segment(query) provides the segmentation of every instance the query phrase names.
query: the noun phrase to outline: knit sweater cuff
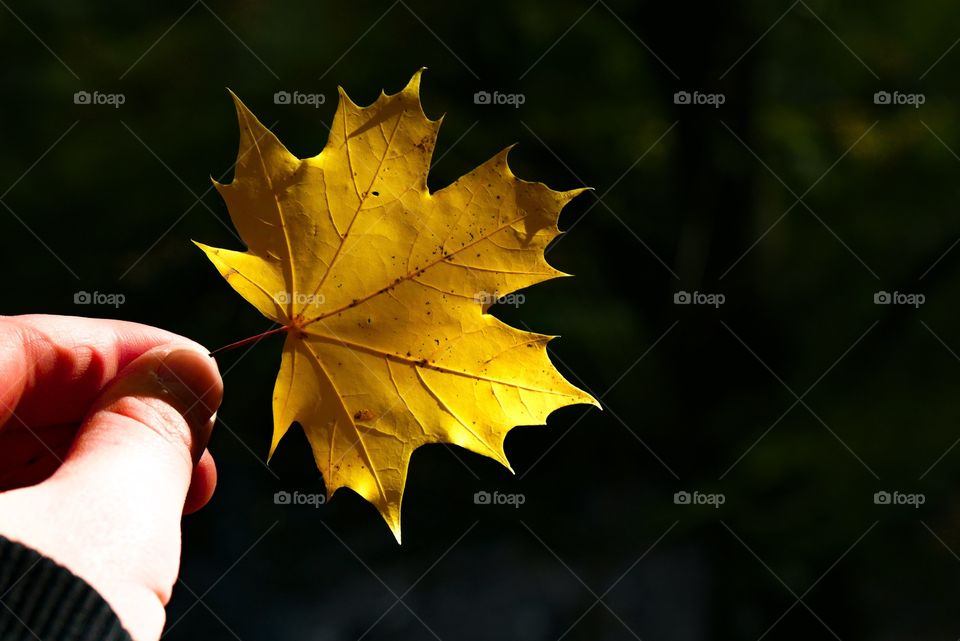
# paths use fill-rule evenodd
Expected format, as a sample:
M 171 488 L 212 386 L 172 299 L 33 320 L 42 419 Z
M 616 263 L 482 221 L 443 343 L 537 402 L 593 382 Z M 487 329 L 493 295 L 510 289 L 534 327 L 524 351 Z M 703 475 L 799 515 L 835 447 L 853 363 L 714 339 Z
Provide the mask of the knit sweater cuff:
M 65 568 L 34 550 L 0 535 L 0 639 L 7 641 L 32 641 L 39 638 L 45 641 L 130 641 L 130 637 L 111 608 L 94 588 Z

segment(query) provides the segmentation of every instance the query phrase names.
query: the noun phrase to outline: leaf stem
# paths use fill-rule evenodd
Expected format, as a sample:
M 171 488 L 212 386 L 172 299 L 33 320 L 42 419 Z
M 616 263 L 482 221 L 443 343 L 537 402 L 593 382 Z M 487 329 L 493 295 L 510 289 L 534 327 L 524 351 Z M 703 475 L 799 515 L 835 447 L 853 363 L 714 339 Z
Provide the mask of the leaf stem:
M 221 347 L 214 350 L 209 353 L 209 357 L 215 357 L 219 353 L 241 347 L 248 344 L 259 342 L 260 340 L 269 336 L 289 331 L 289 326 L 282 326 L 265 332 L 237 341 Z

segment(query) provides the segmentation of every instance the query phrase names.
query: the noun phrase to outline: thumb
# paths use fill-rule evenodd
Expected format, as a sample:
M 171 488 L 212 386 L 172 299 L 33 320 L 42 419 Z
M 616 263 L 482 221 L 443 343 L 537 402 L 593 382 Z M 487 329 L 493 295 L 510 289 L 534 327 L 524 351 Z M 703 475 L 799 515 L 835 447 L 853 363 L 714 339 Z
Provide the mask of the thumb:
M 207 445 L 217 409 L 222 399 L 223 385 L 215 361 L 204 352 L 180 345 L 168 345 L 152 349 L 130 363 L 96 401 L 78 433 L 73 446 L 55 480 L 70 481 L 95 496 L 97 501 L 134 518 L 164 518 L 179 523 L 193 471 Z
M 56 496 L 61 518 L 69 523 L 74 545 L 82 549 L 82 554 L 74 556 L 74 570 L 98 588 L 136 638 L 157 638 L 163 623 L 163 607 L 169 600 L 179 570 L 180 550 L 180 524 L 193 472 L 205 450 L 223 394 L 223 385 L 215 361 L 202 349 L 179 344 L 156 347 L 127 365 L 95 402 L 61 468 L 47 484 Z

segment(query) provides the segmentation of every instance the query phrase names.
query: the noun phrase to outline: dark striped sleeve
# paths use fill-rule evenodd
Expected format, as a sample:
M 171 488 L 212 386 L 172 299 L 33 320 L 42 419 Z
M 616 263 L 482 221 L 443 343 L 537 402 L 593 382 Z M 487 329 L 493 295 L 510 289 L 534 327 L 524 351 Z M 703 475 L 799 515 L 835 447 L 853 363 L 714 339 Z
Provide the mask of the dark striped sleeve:
M 55 562 L 32 549 L 0 536 L 0 639 L 6 641 L 132 641 L 130 637 L 109 605 L 89 584 Z

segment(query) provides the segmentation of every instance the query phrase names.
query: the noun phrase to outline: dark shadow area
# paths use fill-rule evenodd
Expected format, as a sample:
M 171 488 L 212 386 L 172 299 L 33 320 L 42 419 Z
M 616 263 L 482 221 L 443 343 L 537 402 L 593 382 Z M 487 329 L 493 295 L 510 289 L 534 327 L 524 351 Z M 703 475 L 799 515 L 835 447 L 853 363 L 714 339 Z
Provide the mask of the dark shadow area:
M 423 107 L 431 119 L 445 114 L 428 183 L 436 192 L 515 142 L 509 163 L 517 176 L 562 190 L 591 186 L 561 214 L 562 236 L 547 251 L 555 268 L 577 275 L 525 289 L 522 305 L 494 305 L 493 313 L 518 328 L 563 337 L 549 344 L 557 369 L 602 400 L 604 412 L 580 405 L 555 412 L 546 427 L 519 427 L 505 447 L 516 474 L 456 447 L 428 446 L 415 453 L 405 494 L 401 548 L 373 507 L 346 490 L 321 507 L 277 503 L 277 492 L 320 494 L 324 487 L 301 429 L 292 429 L 268 467 L 272 393 L 283 340 L 277 336 L 222 356 L 226 395 L 211 447 L 219 468 L 219 488 L 210 506 L 185 520 L 182 581 L 168 610 L 168 639 L 480 640 L 939 639 L 960 638 L 956 585 L 960 569 L 960 250 L 960 89 L 960 6 L 941 0 L 856 6 L 817 1 L 716 3 L 588 2 L 252 2 L 96 3 L 7 0 L 0 10 L 0 254 L 2 314 L 43 313 L 114 317 L 164 327 L 214 348 L 268 330 L 272 325 L 231 289 L 191 241 L 242 250 L 212 177 L 230 182 L 239 133 L 227 86 L 301 159 L 324 148 L 341 84 L 358 105 L 400 90 L 421 66 Z M 97 294 L 124 294 L 123 305 L 99 304 Z M 522 498 L 496 504 L 493 493 Z

